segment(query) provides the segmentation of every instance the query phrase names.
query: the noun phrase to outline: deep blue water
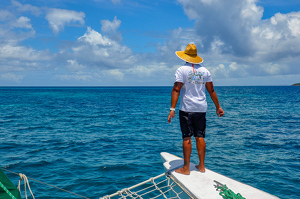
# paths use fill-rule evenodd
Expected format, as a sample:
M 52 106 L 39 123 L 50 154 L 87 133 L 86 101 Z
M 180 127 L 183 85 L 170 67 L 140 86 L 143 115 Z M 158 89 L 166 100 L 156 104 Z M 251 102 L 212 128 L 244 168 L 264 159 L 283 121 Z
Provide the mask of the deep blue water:
M 182 157 L 181 138 L 178 117 L 178 108 L 176 117 L 169 125 L 167 121 L 170 104 L 170 96 L 172 87 L 135 87 L 75 88 L 7 88 L 1 87 L 0 92 L 0 167 L 19 173 L 23 173 L 30 177 L 88 197 L 94 199 L 110 194 L 148 179 L 163 172 L 163 167 L 159 153 L 164 151 Z M 285 199 L 300 198 L 300 87 L 284 86 L 280 87 L 215 87 L 221 105 L 225 112 L 225 116 L 221 118 L 216 117 L 214 104 L 208 96 L 207 128 L 206 139 L 207 146 L 206 161 L 206 167 L 210 169 Z M 78 197 L 30 180 L 31 187 L 36 198 L 78 198 Z M 198 163 L 198 159 L 194 140 L 193 143 L 192 162 Z M 14 184 L 18 184 L 18 176 L 6 172 Z

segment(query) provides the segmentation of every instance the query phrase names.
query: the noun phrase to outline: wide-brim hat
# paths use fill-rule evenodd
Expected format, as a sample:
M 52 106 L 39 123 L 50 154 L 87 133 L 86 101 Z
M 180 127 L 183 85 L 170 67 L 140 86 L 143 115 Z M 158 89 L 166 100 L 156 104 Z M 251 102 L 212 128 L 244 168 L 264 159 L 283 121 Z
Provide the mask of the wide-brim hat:
M 176 51 L 175 54 L 181 59 L 187 62 L 195 64 L 198 64 L 203 62 L 203 58 L 201 58 L 201 57 L 197 55 L 197 49 L 195 44 L 188 44 L 185 50 L 183 51 Z

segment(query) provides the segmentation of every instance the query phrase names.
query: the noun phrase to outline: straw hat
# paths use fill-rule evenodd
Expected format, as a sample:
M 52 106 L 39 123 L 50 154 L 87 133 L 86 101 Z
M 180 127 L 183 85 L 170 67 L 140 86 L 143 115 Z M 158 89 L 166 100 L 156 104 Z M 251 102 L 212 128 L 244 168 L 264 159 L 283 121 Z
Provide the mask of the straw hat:
M 188 44 L 185 50 L 183 51 L 176 51 L 175 54 L 181 59 L 187 62 L 195 64 L 198 64 L 203 62 L 203 59 L 199 56 L 197 54 L 197 49 L 195 45 L 196 44 Z

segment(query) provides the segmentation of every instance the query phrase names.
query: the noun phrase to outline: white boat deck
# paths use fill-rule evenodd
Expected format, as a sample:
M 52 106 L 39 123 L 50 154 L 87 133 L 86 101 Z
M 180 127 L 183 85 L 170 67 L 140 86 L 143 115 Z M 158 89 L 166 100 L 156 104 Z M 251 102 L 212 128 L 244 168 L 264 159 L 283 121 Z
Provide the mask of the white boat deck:
M 222 199 L 223 197 L 219 195 L 219 191 L 217 191 L 215 185 L 217 184 L 213 181 L 217 181 L 225 185 L 235 193 L 240 193 L 244 198 L 249 199 L 279 199 L 277 197 L 265 192 L 245 184 L 237 181 L 215 172 L 210 170 L 206 168 L 206 172 L 202 173 L 195 168 L 195 164 L 191 162 L 190 167 L 190 175 L 185 175 L 177 173 L 174 170 L 170 172 L 173 178 L 174 178 L 184 187 L 191 192 L 191 194 L 197 198 L 202 199 Z M 183 159 L 171 154 L 162 151 L 161 156 L 166 170 L 171 170 L 179 167 L 183 165 Z

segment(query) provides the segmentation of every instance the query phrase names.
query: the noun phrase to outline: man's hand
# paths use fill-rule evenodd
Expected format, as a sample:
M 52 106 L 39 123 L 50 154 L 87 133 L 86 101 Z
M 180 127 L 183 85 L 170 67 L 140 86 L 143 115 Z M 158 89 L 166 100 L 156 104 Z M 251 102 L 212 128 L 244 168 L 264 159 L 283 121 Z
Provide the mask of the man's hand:
M 222 117 L 224 114 L 225 113 L 221 107 L 217 109 L 216 112 L 218 116 L 218 117 Z
M 175 111 L 173 111 L 171 110 L 168 117 L 168 123 L 171 123 L 171 118 L 174 118 L 175 116 Z

